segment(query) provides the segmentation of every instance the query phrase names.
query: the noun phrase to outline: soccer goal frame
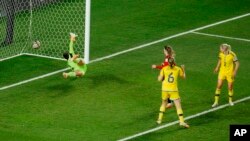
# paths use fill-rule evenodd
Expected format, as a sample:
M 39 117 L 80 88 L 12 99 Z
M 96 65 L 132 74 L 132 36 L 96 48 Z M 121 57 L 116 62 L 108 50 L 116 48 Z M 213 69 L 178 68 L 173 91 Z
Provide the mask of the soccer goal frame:
M 27 5 L 25 10 L 22 10 L 25 8 L 21 7 L 15 7 L 15 14 L 18 14 L 17 15 L 23 11 L 29 12 L 29 21 L 29 25 L 27 28 L 28 31 L 27 40 L 24 40 L 24 42 L 27 42 L 20 47 L 18 47 L 22 49 L 15 49 L 15 51 L 13 46 L 13 51 L 11 50 L 12 46 L 8 47 L 10 46 L 3 47 L 5 48 L 0 47 L 0 51 L 2 48 L 4 51 L 7 50 L 5 55 L 0 55 L 0 61 L 2 61 L 16 57 L 23 55 L 27 55 L 41 57 L 53 59 L 64 60 L 61 54 L 57 56 L 35 53 L 39 51 L 34 51 L 35 49 L 32 50 L 32 41 L 33 43 L 35 37 L 32 37 L 35 30 L 33 28 L 33 21 L 34 15 L 33 10 L 38 7 L 36 5 L 39 0 L 29 0 L 29 5 Z M 86 0 L 82 2 L 78 2 L 82 5 L 77 8 L 82 7 L 84 14 L 79 14 L 77 15 L 82 15 L 83 22 L 81 26 L 83 32 L 79 33 L 75 33 L 81 36 L 81 37 L 78 42 L 79 42 L 83 43 L 77 47 L 79 48 L 83 48 L 77 51 L 85 61 L 85 63 L 89 63 L 90 59 L 90 28 L 91 0 Z M 63 50 L 67 51 L 68 50 L 67 46 L 68 44 L 67 40 L 62 39 L 64 40 L 60 40 L 60 42 L 65 42 L 65 44 L 63 47 L 60 43 L 60 46 L 62 46 Z M 36 50 L 42 50 L 44 46 L 43 45 L 43 41 L 41 41 L 41 48 Z M 58 0 L 51 0 L 56 2 L 59 3 L 62 1 Z M 73 31 L 69 31 L 67 33 L 68 37 L 69 37 L 69 32 L 74 32 L 74 28 Z M 30 50 L 32 51 L 27 51 L 27 47 Z M 12 44 L 16 44 L 15 40 Z M 5 16 L 8 17 L 7 13 Z M 74 2 L 76 1 L 72 1 L 72 3 Z M 67 38 L 65 38 L 65 39 L 69 39 Z M 5 15 L 0 15 L 3 16 Z M 13 52 L 11 53 L 8 52 Z

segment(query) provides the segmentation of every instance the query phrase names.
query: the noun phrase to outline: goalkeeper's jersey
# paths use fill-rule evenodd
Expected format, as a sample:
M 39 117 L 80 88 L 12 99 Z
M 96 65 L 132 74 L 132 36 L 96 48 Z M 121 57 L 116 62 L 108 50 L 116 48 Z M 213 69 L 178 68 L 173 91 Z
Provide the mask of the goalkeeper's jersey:
M 69 58 L 67 62 L 68 66 L 74 71 L 78 70 L 81 71 L 86 72 L 87 70 L 87 65 L 85 64 L 81 66 L 79 65 L 70 58 Z M 78 59 L 80 59 L 79 57 Z
M 75 67 L 76 69 L 78 65 L 73 61 L 72 60 L 70 57 L 67 62 L 68 66 L 73 70 L 75 70 Z

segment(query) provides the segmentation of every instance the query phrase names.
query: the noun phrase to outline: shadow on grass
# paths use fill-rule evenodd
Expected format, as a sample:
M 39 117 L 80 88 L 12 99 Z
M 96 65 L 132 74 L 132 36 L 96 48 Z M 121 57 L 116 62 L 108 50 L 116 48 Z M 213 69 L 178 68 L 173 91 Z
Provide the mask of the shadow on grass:
M 73 84 L 68 81 L 58 81 L 58 83 L 54 83 L 46 87 L 46 88 L 49 92 L 50 94 L 49 96 L 53 98 L 59 97 L 66 96 L 70 95 L 75 88 Z
M 129 83 L 128 81 L 116 76 L 117 75 L 105 73 L 103 74 L 99 74 L 88 76 L 85 78 L 90 80 L 92 81 L 91 86 L 91 87 L 95 87 L 104 86 L 107 84 L 113 84 L 111 83 L 118 84 L 125 84 Z

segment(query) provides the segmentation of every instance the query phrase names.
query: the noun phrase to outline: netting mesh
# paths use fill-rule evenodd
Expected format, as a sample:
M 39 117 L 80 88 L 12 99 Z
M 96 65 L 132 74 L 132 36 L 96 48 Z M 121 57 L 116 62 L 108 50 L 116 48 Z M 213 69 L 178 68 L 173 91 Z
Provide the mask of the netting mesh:
M 82 0 L 1 0 L 0 7 L 1 12 L 0 23 L 0 40 L 1 44 L 0 49 L 0 59 L 23 53 L 35 54 L 40 55 L 58 58 L 62 58 L 62 52 L 68 51 L 69 37 L 69 33 L 72 32 L 78 34 L 77 41 L 75 45 L 75 52 L 83 55 L 84 49 L 84 30 L 85 2 Z M 32 49 L 32 43 L 37 40 L 41 42 L 41 47 L 38 49 Z

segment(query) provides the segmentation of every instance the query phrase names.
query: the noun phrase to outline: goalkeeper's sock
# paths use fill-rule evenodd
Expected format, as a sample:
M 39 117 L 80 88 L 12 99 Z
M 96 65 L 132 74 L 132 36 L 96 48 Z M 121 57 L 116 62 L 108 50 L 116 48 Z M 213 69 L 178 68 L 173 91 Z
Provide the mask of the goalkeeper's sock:
M 184 123 L 184 121 L 183 112 L 181 108 L 180 108 L 178 109 L 177 110 L 177 114 L 179 118 L 180 123 Z
M 74 72 L 69 72 L 68 75 L 68 77 L 73 78 L 77 77 L 76 76 L 76 73 Z

